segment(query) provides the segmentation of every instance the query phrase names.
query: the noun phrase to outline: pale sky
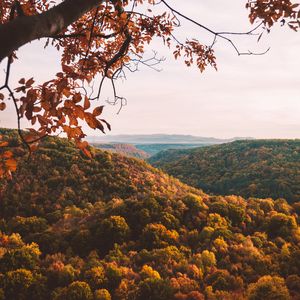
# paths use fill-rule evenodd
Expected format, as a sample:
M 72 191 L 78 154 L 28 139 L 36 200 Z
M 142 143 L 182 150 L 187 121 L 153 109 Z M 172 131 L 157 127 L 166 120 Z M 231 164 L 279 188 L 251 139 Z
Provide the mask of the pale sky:
M 269 35 L 265 35 L 258 44 L 257 37 L 239 37 L 234 40 L 241 51 L 251 50 L 261 52 L 271 47 L 270 51 L 262 56 L 237 56 L 232 47 L 220 39 L 215 47 L 218 66 L 218 71 L 209 68 L 202 74 L 194 67 L 189 69 L 180 61 L 175 61 L 170 52 L 162 47 L 159 41 L 153 43 L 148 50 L 151 56 L 151 49 L 157 50 L 161 56 L 165 56 L 166 60 L 161 65 L 161 73 L 143 67 L 139 73 L 127 74 L 127 81 L 117 83 L 118 94 L 127 98 L 129 104 L 117 115 L 118 108 L 107 104 L 103 116 L 112 126 L 112 134 L 146 134 L 155 133 L 186 134 L 224 138 L 239 136 L 250 136 L 260 138 L 300 138 L 300 59 L 299 55 L 300 45 L 300 32 L 296 33 L 284 27 L 276 26 Z M 246 1 L 236 0 L 227 1 L 221 0 L 193 0 L 179 1 L 172 0 L 168 2 L 187 15 L 216 31 L 248 31 L 251 27 L 247 18 L 248 11 L 244 8 Z M 49 79 L 61 69 L 54 50 L 43 50 L 42 44 L 33 43 L 22 48 L 19 52 L 20 61 L 12 67 L 12 81 L 24 76 L 28 78 L 32 76 L 39 82 Z M 197 38 L 201 41 L 209 43 L 213 38 L 203 30 L 183 22 L 184 28 L 177 35 Z M 16 121 L 11 107 L 4 113 L 0 113 L 0 127 L 15 127 Z M 113 95 L 108 83 L 102 101 Z M 89 135 L 102 134 L 86 128 Z M 0 79 L 4 78 L 4 66 L 2 62 Z

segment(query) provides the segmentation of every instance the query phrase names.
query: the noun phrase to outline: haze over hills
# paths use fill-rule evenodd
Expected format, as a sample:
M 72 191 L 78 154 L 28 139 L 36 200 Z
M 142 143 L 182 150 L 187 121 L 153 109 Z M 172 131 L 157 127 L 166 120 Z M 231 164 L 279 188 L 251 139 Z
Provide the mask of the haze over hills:
M 227 139 L 220 139 L 212 137 L 203 137 L 188 135 L 166 134 L 142 134 L 140 135 L 112 135 L 90 136 L 86 137 L 86 140 L 92 143 L 117 143 L 140 144 L 204 144 L 214 144 L 230 142 L 236 140 L 252 139 L 247 137 L 243 138 L 244 137 L 238 137 Z
M 186 185 L 140 160 L 91 148 L 93 159 L 86 157 L 68 140 L 57 138 L 47 138 L 41 143 L 40 147 L 28 160 L 20 158 L 18 167 L 11 179 L 1 179 L 0 185 L 0 294 L 2 299 L 43 300 L 150 300 L 261 299 L 262 290 L 271 299 L 280 299 L 284 300 L 299 299 L 300 271 L 300 232 L 299 224 L 300 202 L 290 205 L 283 200 L 261 199 L 245 199 L 239 196 L 213 196 Z M 14 152 L 16 157 L 21 157 L 26 152 L 22 147 L 18 147 L 19 139 L 13 131 L 0 131 L 9 144 L 7 148 Z
M 123 135 L 101 136 L 89 136 L 85 139 L 96 147 L 102 149 L 118 153 L 140 158 L 146 158 L 165 150 L 174 149 L 187 149 L 230 142 L 236 140 L 253 139 L 251 138 L 242 138 L 238 137 L 229 139 L 221 139 L 210 137 L 202 137 L 189 135 L 163 134 L 150 134 L 148 135 Z M 137 150 L 143 151 L 145 153 L 140 152 Z M 128 151 L 132 148 L 132 152 Z
M 263 198 L 271 197 L 276 199 L 280 197 L 293 201 L 300 201 L 300 140 L 254 140 L 250 141 L 239 141 L 218 145 L 185 150 L 168 150 L 151 157 L 148 161 L 154 166 L 160 168 L 169 174 L 174 176 L 186 183 L 211 193 L 224 195 L 235 194 L 247 197 L 253 196 Z

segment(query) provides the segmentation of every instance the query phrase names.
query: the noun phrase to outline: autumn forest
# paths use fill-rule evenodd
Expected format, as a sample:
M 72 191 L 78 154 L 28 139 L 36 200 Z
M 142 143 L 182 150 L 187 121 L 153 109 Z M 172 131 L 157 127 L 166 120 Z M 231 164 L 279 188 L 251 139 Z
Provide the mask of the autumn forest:
M 298 299 L 300 283 L 300 232 L 299 225 L 300 203 L 293 201 L 288 202 L 283 198 L 266 198 L 234 196 L 214 196 L 186 185 L 141 160 L 91 148 L 94 157 L 92 161 L 66 139 L 47 138 L 28 161 L 21 159 L 12 179 L 1 180 L 1 203 L 0 210 L 1 248 L 0 269 L 1 298 L 6 299 L 190 299 L 281 299 Z M 21 143 L 16 131 L 2 130 L 2 136 L 8 137 L 12 146 Z M 16 147 L 13 151 L 17 161 L 23 156 L 24 148 Z
M 300 5 L 293 0 L 245 0 L 242 4 L 238 1 L 113 0 L 0 0 L 0 300 L 300 300 L 300 170 L 299 99 L 299 54 Z M 165 61 L 169 66 L 163 80 L 160 76 Z M 279 54 L 271 51 L 271 41 L 281 49 Z M 181 68 L 180 64 L 192 71 L 188 77 Z M 133 78 L 134 85 L 126 86 L 125 81 Z M 127 91 L 133 102 L 127 101 Z

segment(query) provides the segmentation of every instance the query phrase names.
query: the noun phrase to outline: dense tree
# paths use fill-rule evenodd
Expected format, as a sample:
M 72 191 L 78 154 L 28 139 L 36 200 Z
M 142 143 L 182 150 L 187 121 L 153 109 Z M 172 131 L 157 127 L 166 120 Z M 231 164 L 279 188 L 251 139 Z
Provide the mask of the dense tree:
M 267 231 L 270 236 L 280 236 L 287 237 L 291 235 L 293 229 L 294 231 L 297 227 L 295 218 L 291 216 L 288 216 L 282 213 L 278 213 L 271 216 L 271 217 L 269 222 Z
M 28 292 L 29 289 L 33 283 L 34 279 L 34 277 L 31 271 L 24 269 L 15 269 L 17 270 L 7 272 L 4 277 L 3 280 L 3 286 L 5 290 L 5 295 L 7 299 L 16 299 L 20 300 L 27 299 L 29 293 Z
M 299 201 L 300 191 L 298 183 L 300 180 L 299 170 L 300 166 L 300 142 L 297 138 L 296 140 L 259 140 L 239 141 L 218 145 L 182 150 L 172 150 L 164 151 L 150 158 L 149 161 L 153 166 L 163 169 L 162 170 L 188 184 L 214 194 L 229 195 L 240 195 L 244 197 L 253 197 L 266 198 L 270 197 L 274 199 L 281 198 L 275 202 L 276 210 L 286 213 L 286 203 L 285 198 L 289 203 Z M 231 220 L 237 224 L 243 221 L 243 217 L 239 211 L 240 203 L 236 203 L 229 211 L 224 211 L 224 204 L 217 202 L 214 207 L 213 210 L 224 216 L 228 216 Z M 261 209 L 266 210 L 272 209 L 267 201 L 261 203 Z
M 72 283 L 67 287 L 66 296 L 65 300 L 91 300 L 93 299 L 93 295 L 91 290 L 89 286 L 86 282 L 76 281 Z
M 99 246 L 99 249 L 105 253 L 113 248 L 114 243 L 122 243 L 127 240 L 129 236 L 130 230 L 124 218 L 119 216 L 110 216 L 109 218 L 102 220 L 100 224 L 99 223 L 99 228 L 97 228 L 95 233 L 95 237 Z
M 96 289 L 101 288 L 104 284 L 106 280 L 105 273 L 103 267 L 99 266 L 89 269 L 85 274 L 85 277 L 90 286 L 95 290 Z
M 93 300 L 156 299 L 200 300 L 207 299 L 299 299 L 300 243 L 299 215 L 296 204 L 291 205 L 282 200 L 249 198 L 245 199 L 239 196 L 212 196 L 190 187 L 138 160 L 95 150 L 95 159 L 89 160 L 71 143 L 65 139 L 46 138 L 30 160 L 21 162 L 11 181 L 2 177 L 0 184 L 0 299 L 41 300 L 89 299 Z M 56 189 L 49 188 L 49 181 L 58 178 Z M 132 187 L 128 189 L 128 177 L 132 179 Z M 75 169 L 77 173 L 77 182 L 73 181 Z
M 161 299 L 170 300 L 174 297 L 173 296 L 172 288 L 169 283 L 162 279 L 156 278 L 149 278 L 145 280 L 140 282 L 139 287 L 138 295 L 136 299 L 139 300 L 147 299 L 152 300 L 159 300 Z
M 112 82 L 114 96 L 113 102 L 122 104 L 125 99 L 117 94 L 114 83 L 115 79 L 123 75 L 124 70 L 135 71 L 140 63 L 152 66 L 161 60 L 155 56 L 149 59 L 144 59 L 145 45 L 149 43 L 156 37 L 160 38 L 166 47 L 170 48 L 176 58 L 182 56 L 187 66 L 194 64 L 202 71 L 209 65 L 216 68 L 216 61 L 213 47 L 218 39 L 227 41 L 239 55 L 244 53 L 238 49 L 228 32 L 217 32 L 184 15 L 166 1 L 144 0 L 65 0 L 55 6 L 51 0 L 44 0 L 40 2 L 3 0 L 0 4 L 0 38 L 1 44 L 0 61 L 7 57 L 8 61 L 6 75 L 3 84 L 0 88 L 0 110 L 5 110 L 8 98 L 11 98 L 15 108 L 21 140 L 29 148 L 34 149 L 38 140 L 46 135 L 51 135 L 61 130 L 65 132 L 69 139 L 74 139 L 78 145 L 88 156 L 92 155 L 87 149 L 87 143 L 81 141 L 84 136 L 79 120 L 84 120 L 91 128 L 103 131 L 105 126 L 110 127 L 108 123 L 101 117 L 103 106 L 98 106 L 91 110 L 91 100 L 99 98 L 103 82 L 106 78 Z M 11 65 L 17 57 L 16 49 L 34 40 L 46 38 L 46 46 L 50 44 L 60 51 L 62 70 L 51 80 L 35 86 L 33 78 L 19 80 L 19 86 L 13 89 L 9 81 Z M 251 24 L 256 22 L 254 29 L 243 34 L 250 34 L 259 29 L 269 31 L 275 22 L 280 21 L 295 30 L 299 28 L 299 16 L 298 5 L 288 0 L 252 1 L 246 3 Z M 210 45 L 205 45 L 196 39 L 188 39 L 181 41 L 176 35 L 176 28 L 181 27 L 181 20 L 188 21 L 210 33 L 213 41 Z M 1 151 L 1 175 L 16 169 L 16 163 L 10 151 Z M 97 95 L 89 96 L 88 86 L 97 75 L 103 76 Z M 24 117 L 37 127 L 28 133 L 24 135 L 20 130 L 20 121 Z M 7 141 L 1 141 L 2 148 L 7 146 Z
M 111 296 L 108 290 L 104 289 L 98 289 L 100 290 L 96 290 L 95 293 L 95 300 L 111 300 Z
M 288 290 L 283 279 L 277 276 L 273 277 L 269 276 L 265 276 L 260 278 L 257 282 L 258 283 L 251 284 L 248 291 L 249 299 L 252 300 L 264 299 L 268 300 L 275 299 L 282 300 L 286 300 L 290 299 L 289 291 Z

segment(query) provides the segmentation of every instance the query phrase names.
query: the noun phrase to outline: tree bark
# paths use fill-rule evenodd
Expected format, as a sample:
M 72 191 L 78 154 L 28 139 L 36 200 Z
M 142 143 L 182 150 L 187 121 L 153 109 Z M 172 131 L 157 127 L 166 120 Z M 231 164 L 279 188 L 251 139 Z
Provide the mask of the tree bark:
M 47 37 L 58 34 L 64 29 L 77 20 L 87 12 L 100 4 L 104 0 L 65 0 L 60 4 L 38 15 L 18 17 L 7 23 L 0 25 L 0 62 L 6 57 L 10 55 L 13 51 L 26 44 L 36 39 Z

